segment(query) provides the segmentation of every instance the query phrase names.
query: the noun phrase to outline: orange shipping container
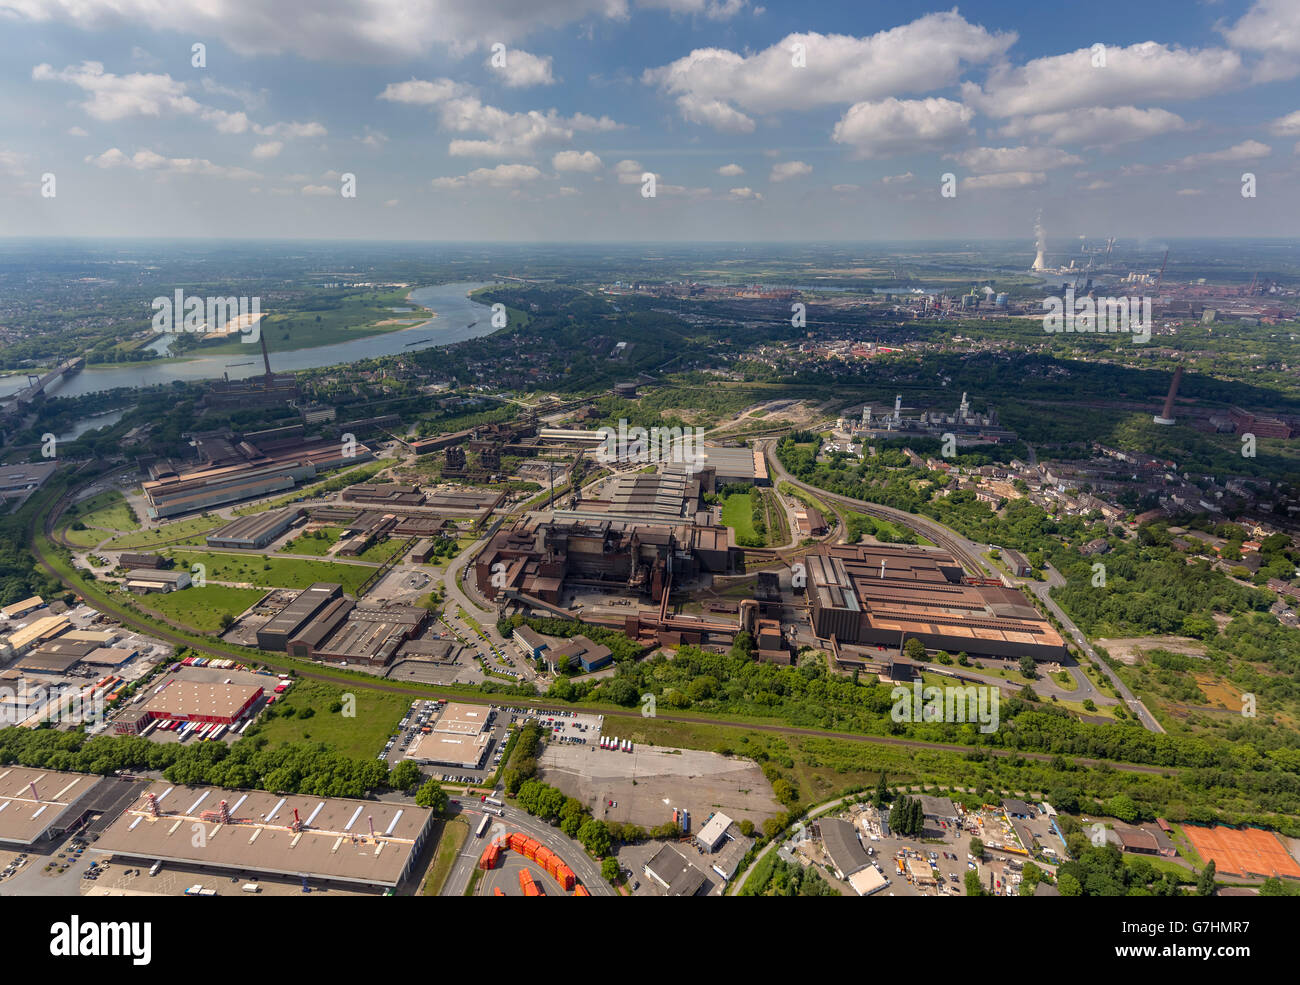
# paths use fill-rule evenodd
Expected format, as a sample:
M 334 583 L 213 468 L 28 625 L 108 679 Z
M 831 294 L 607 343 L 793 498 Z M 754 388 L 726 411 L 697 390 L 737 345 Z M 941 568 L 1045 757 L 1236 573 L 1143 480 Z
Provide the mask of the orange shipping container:
M 528 838 L 522 832 L 511 832 L 508 839 L 510 850 L 521 853 Z
M 499 887 L 494 887 L 493 896 L 504 896 L 506 895 L 503 890 Z
M 589 896 L 591 895 L 582 884 L 577 884 L 574 889 L 574 896 Z
M 495 845 L 489 845 L 487 849 L 483 852 L 480 862 L 481 869 L 489 870 L 495 868 L 500 856 L 500 849 Z
M 549 872 L 553 863 L 552 861 L 555 857 L 551 851 L 544 846 L 539 846 L 533 857 L 537 864 Z
M 553 874 L 562 887 L 567 891 L 573 891 L 575 883 L 575 878 L 574 874 L 568 866 L 560 863 Z
M 537 842 L 532 839 L 526 839 L 521 852 L 530 860 L 534 860 L 538 851 L 542 846 Z

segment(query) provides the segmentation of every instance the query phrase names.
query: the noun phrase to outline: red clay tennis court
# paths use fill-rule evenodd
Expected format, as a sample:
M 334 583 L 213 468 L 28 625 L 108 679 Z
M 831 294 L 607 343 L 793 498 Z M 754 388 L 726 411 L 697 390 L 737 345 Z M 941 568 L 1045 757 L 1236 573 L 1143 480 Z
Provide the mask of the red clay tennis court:
M 1255 828 L 1237 829 L 1219 826 L 1210 828 L 1185 825 L 1183 829 L 1196 851 L 1204 861 L 1214 860 L 1218 872 L 1243 876 L 1289 876 L 1300 879 L 1300 866 L 1274 833 Z

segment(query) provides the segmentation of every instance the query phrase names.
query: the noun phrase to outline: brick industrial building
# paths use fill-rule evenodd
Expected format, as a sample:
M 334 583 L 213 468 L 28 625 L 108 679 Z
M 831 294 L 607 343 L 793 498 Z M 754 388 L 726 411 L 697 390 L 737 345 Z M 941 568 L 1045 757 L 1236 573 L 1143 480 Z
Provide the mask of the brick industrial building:
M 1027 655 L 1037 660 L 1060 660 L 1066 655 L 1066 643 L 1020 591 L 981 579 L 966 579 L 960 564 L 946 551 L 890 545 L 823 545 L 806 557 L 808 572 L 807 596 L 813 628 L 821 639 L 835 638 L 838 643 L 898 647 L 904 639 L 916 637 L 928 648 L 975 655 L 1014 658 Z
M 480 554 L 474 568 L 479 591 L 492 600 L 501 592 L 518 592 L 558 606 L 565 582 L 639 592 L 658 602 L 670 575 L 678 582 L 704 572 L 727 573 L 733 570 L 738 550 L 728 547 L 728 529 L 687 523 L 637 522 L 568 516 L 551 518 L 526 517 L 507 530 L 499 531 Z

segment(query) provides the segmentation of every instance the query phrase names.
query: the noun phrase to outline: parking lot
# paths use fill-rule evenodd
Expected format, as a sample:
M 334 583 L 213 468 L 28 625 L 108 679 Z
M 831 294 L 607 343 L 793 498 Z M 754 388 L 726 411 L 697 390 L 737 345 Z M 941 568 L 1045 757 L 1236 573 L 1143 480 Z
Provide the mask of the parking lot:
M 493 706 L 484 710 L 489 714 L 487 748 L 482 764 L 476 767 L 435 764 L 429 765 L 421 764 L 424 772 L 433 778 L 446 782 L 478 784 L 492 774 L 498 767 L 509 729 L 510 710 Z M 391 766 L 401 762 L 408 754 L 417 737 L 434 729 L 446 703 L 440 706 L 438 701 L 430 699 L 415 701 L 377 757 Z

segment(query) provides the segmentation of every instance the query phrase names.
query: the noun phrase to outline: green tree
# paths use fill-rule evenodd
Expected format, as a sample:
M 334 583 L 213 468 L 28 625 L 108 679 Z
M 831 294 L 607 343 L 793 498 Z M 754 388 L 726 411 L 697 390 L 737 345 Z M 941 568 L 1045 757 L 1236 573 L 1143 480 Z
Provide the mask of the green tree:
M 404 760 L 391 770 L 389 777 L 389 786 L 396 790 L 409 791 L 422 781 L 423 775 L 418 765 L 409 760 Z
M 1213 896 L 1218 886 L 1215 879 L 1216 870 L 1216 863 L 1212 858 L 1197 876 L 1197 896 Z
M 418 806 L 430 808 L 437 814 L 445 814 L 449 803 L 449 799 L 441 784 L 431 778 L 423 784 L 416 793 L 415 800 Z
M 987 896 L 988 893 L 981 883 L 978 872 L 974 870 L 968 870 L 965 874 L 965 891 L 967 896 Z
M 612 856 L 605 857 L 601 864 L 601 877 L 612 884 L 616 882 L 620 875 L 620 868 L 617 859 Z

